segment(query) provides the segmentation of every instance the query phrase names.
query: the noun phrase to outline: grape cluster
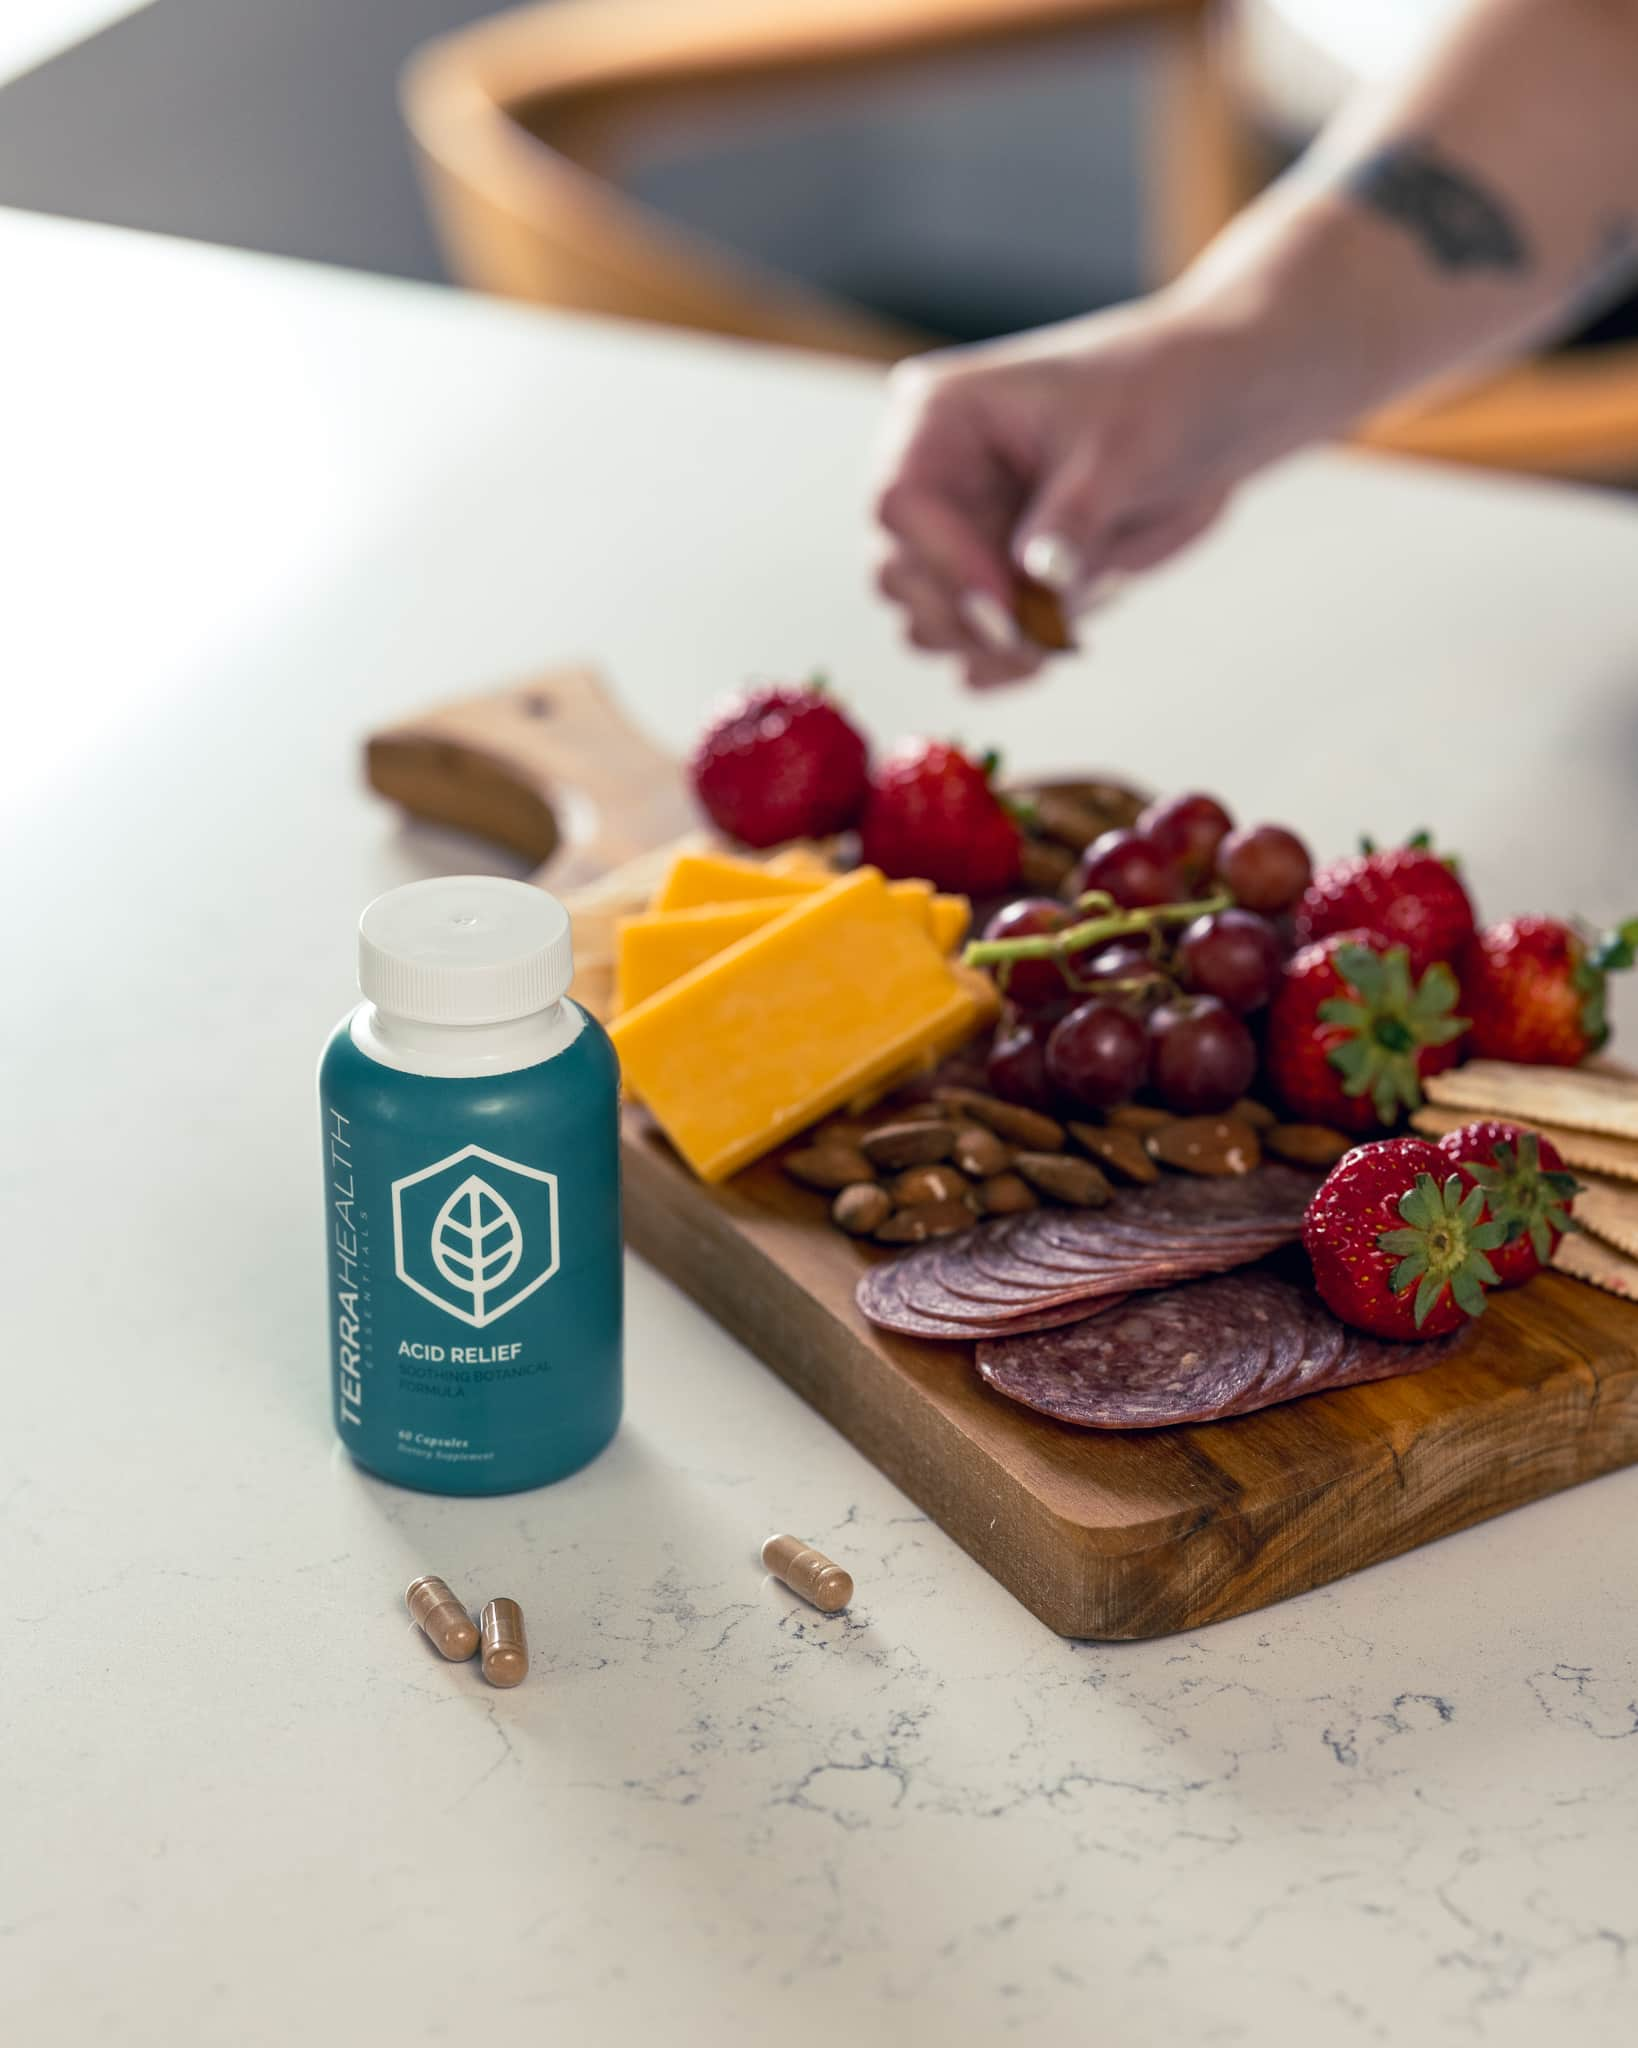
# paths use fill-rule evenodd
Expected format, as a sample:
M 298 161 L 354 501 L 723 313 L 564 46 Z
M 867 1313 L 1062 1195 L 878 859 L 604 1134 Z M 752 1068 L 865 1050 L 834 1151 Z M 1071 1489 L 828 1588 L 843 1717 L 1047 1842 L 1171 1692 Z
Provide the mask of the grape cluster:
M 968 958 L 993 973 L 1006 1004 L 986 1062 L 990 1087 L 1001 1098 L 1035 1108 L 1101 1111 L 1145 1093 L 1179 1114 L 1213 1114 L 1246 1095 L 1258 1071 L 1257 1017 L 1279 986 L 1290 944 L 1288 916 L 1311 877 L 1310 854 L 1296 834 L 1272 823 L 1238 829 L 1220 801 L 1192 792 L 1151 803 L 1128 828 L 1104 832 L 1085 848 L 1064 899 L 1036 895 L 1010 903 L 993 915 Z

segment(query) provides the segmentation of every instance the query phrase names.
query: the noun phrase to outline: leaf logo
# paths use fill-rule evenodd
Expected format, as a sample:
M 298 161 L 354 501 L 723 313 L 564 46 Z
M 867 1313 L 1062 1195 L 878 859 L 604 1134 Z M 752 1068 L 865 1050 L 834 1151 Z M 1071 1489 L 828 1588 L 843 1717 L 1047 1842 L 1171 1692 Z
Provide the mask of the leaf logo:
M 560 1247 L 557 1176 L 552 1171 L 470 1144 L 391 1183 L 395 1273 L 404 1286 L 447 1314 L 475 1328 L 485 1328 L 535 1294 L 559 1271 Z
M 523 1235 L 515 1211 L 499 1193 L 475 1173 L 456 1187 L 437 1214 L 431 1234 L 431 1254 L 438 1273 L 453 1287 L 470 1296 L 475 1320 L 485 1320 L 485 1297 L 506 1283 L 517 1269 L 523 1253 Z

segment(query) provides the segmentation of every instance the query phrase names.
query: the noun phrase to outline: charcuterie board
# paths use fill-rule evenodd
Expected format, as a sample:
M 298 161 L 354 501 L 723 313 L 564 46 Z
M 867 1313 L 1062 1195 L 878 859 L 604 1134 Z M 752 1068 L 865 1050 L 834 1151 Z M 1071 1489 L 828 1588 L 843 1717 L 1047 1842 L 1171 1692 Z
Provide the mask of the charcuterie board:
M 1147 1431 L 1074 1429 L 1011 1403 L 980 1381 L 971 1346 L 896 1337 L 868 1325 L 853 1301 L 858 1280 L 872 1256 L 829 1225 L 825 1202 L 765 1161 L 714 1188 L 697 1181 L 637 1107 L 624 1112 L 625 1204 L 628 1241 L 818 1410 L 1051 1629 L 1069 1637 L 1151 1638 L 1259 1608 L 1638 1459 L 1638 1313 L 1629 1305 L 1556 1273 L 1494 1299 L 1459 1355 L 1419 1373 L 1304 1398 L 1233 1419 Z M 555 887 L 665 840 L 687 822 L 675 773 L 659 751 L 631 733 L 593 679 L 578 672 L 439 712 L 372 743 L 376 785 L 424 814 L 481 828 L 496 808 L 492 837 L 545 853 L 561 825 L 563 848 L 539 879 Z
M 970 1347 L 888 1336 L 863 1321 L 852 1295 L 868 1255 L 827 1225 L 824 1202 L 764 1163 L 717 1189 L 698 1184 L 637 1110 L 626 1112 L 626 1225 L 631 1244 L 791 1385 L 1052 1630 L 1070 1637 L 1130 1638 L 1163 1635 L 1262 1607 L 1638 1459 L 1638 1312 L 1575 1281 L 1552 1274 L 1493 1302 L 1461 1355 L 1424 1373 L 1307 1398 L 1236 1419 L 1156 1431 L 1084 1431 L 1052 1422 L 991 1393 L 974 1371 Z

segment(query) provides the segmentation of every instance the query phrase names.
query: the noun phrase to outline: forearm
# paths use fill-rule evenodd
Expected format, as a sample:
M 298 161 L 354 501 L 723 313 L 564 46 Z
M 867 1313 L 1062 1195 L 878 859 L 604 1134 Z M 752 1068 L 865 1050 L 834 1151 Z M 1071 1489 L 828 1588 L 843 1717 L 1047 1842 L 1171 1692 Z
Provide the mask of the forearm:
M 1264 456 L 1342 428 L 1366 412 L 1449 372 L 1519 351 L 1598 301 L 1638 268 L 1638 0 L 1489 0 L 1471 10 L 1414 79 L 1353 104 L 1293 171 L 1226 230 L 1167 296 L 1185 316 L 1250 344 L 1242 431 Z

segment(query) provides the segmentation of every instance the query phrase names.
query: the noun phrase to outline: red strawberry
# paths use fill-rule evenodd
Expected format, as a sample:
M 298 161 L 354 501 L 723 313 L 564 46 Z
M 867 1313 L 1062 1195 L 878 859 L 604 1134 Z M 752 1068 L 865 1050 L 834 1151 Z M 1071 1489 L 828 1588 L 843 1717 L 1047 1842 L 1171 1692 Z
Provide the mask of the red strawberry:
M 1401 943 L 1409 949 L 1411 970 L 1418 974 L 1436 961 L 1451 961 L 1474 930 L 1473 908 L 1459 877 L 1425 843 L 1413 842 L 1405 847 L 1365 853 L 1328 864 L 1317 872 L 1295 907 L 1295 933 L 1299 946 L 1344 930 L 1363 930 L 1386 945 Z
M 1549 1139 L 1505 1122 L 1489 1120 L 1470 1123 L 1438 1140 L 1438 1149 L 1457 1164 L 1466 1185 L 1482 1189 L 1490 1212 L 1507 1233 L 1491 1259 L 1503 1287 L 1520 1284 L 1548 1265 L 1559 1238 L 1574 1226 L 1569 1212 L 1580 1186 Z
M 1413 983 L 1404 946 L 1385 947 L 1365 932 L 1337 933 L 1303 949 L 1289 961 L 1269 1014 L 1265 1061 L 1273 1085 L 1296 1117 L 1362 1133 L 1392 1124 L 1421 1101 L 1420 1079 L 1456 1063 L 1465 1021 L 1451 1014 L 1458 988 L 1451 968 L 1437 962 Z
M 1638 943 L 1638 919 L 1592 941 L 1557 919 L 1529 915 L 1488 927 L 1475 935 L 1457 959 L 1463 1002 L 1472 1017 L 1472 1055 L 1530 1064 L 1575 1065 L 1607 1041 L 1606 971 L 1632 966 Z
M 867 792 L 867 751 L 864 739 L 818 686 L 758 686 L 728 703 L 701 735 L 688 767 L 694 790 L 711 821 L 729 837 L 751 847 L 766 847 L 794 838 L 826 836 L 856 822 Z
M 1000 891 L 1017 880 L 1022 841 L 1017 823 L 989 785 L 994 762 L 976 763 L 952 746 L 930 739 L 903 740 L 876 769 L 860 829 L 862 859 L 890 876 L 927 878 L 941 888 L 979 896 Z
M 1484 1192 L 1465 1184 L 1447 1156 L 1420 1138 L 1400 1138 L 1354 1148 L 1332 1171 L 1308 1207 L 1302 1233 L 1320 1295 L 1340 1320 L 1382 1337 L 1423 1340 L 1448 1333 L 1483 1311 L 1486 1288 L 1498 1282 L 1487 1252 L 1502 1242 L 1506 1227 L 1487 1215 Z

